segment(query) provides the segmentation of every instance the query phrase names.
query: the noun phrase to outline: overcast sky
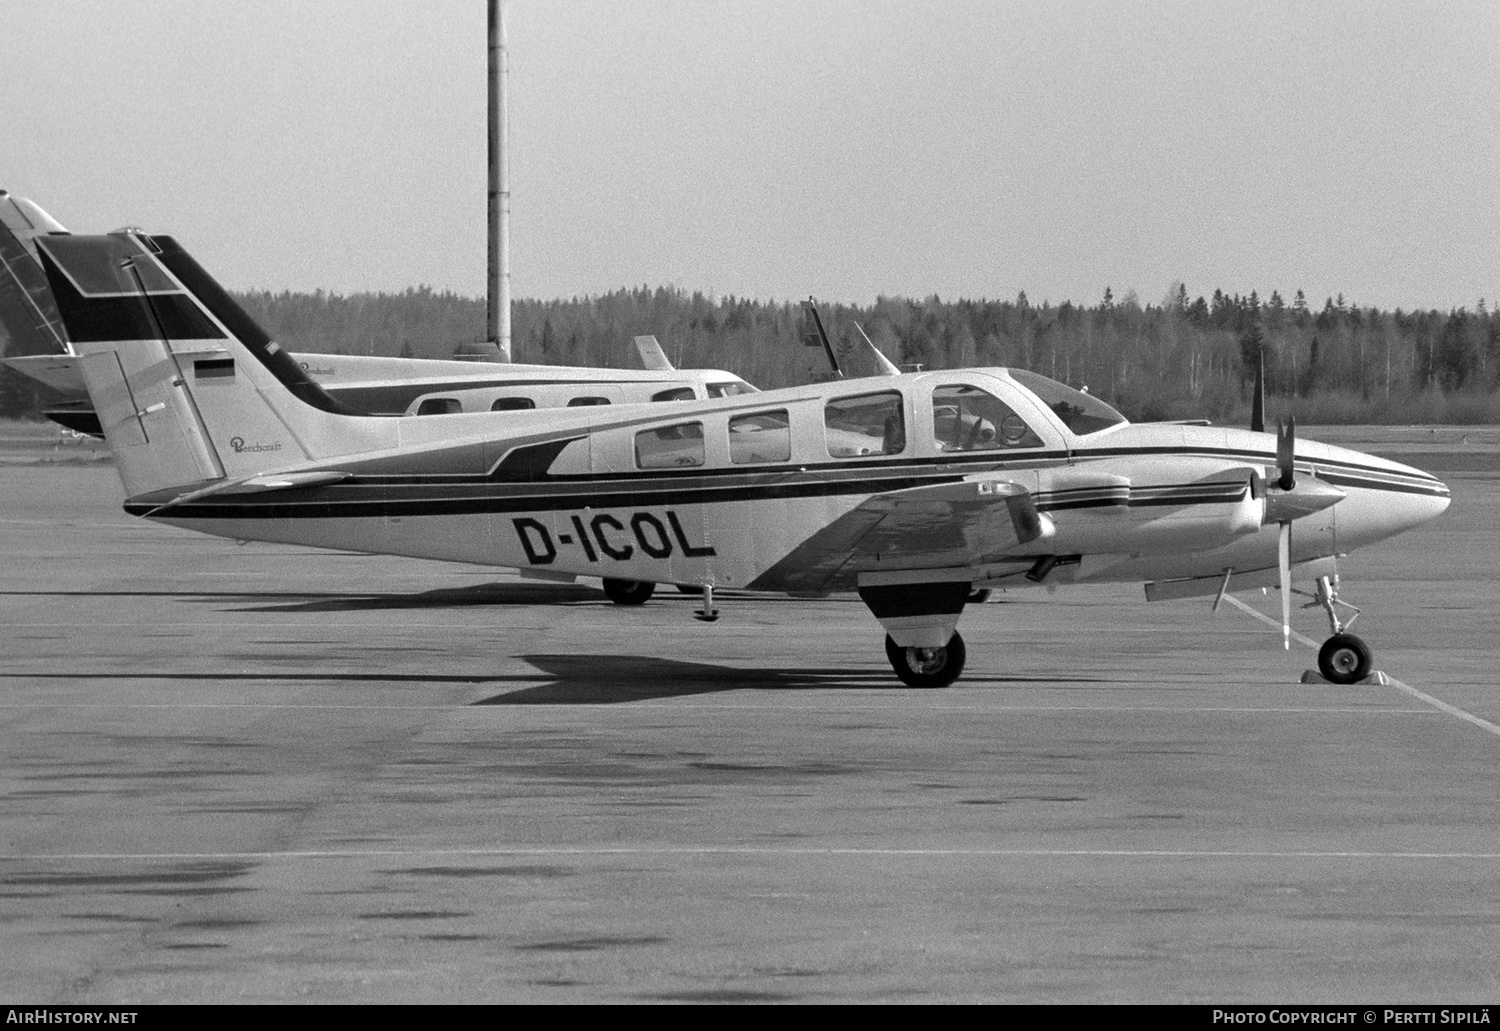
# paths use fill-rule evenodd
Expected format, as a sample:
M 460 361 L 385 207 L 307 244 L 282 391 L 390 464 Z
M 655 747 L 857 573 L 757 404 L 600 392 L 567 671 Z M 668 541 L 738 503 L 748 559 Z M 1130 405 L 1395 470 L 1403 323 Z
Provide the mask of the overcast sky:
M 1500 3 L 1476 2 L 1063 2 L 820 0 L 509 0 L 514 295 L 566 297 L 649 283 L 758 298 L 872 301 L 879 295 L 1098 300 L 1106 285 L 1155 303 L 1179 280 L 1195 295 L 1304 290 L 1314 305 L 1336 292 L 1365 305 L 1450 308 L 1500 296 Z M 420 284 L 477 296 L 485 293 L 485 0 L 240 0 L 0 0 L 0 186 L 35 200 L 75 232 L 100 232 L 128 224 L 174 235 L 229 288 L 396 290 Z

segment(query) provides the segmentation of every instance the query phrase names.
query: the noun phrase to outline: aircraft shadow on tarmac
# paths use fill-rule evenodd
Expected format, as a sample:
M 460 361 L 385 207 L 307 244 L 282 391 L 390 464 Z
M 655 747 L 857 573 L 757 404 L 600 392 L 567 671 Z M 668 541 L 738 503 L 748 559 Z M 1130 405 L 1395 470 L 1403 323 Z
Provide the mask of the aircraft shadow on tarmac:
M 470 704 L 481 705 L 615 704 L 743 690 L 818 690 L 875 689 L 906 690 L 885 670 L 858 671 L 845 668 L 750 669 L 640 655 L 518 655 L 553 681 L 509 691 Z M 1074 683 L 1093 678 L 1020 676 L 1016 677 L 980 677 L 979 681 L 1025 684 L 1047 681 Z
M 268 596 L 259 594 L 240 594 L 245 607 L 238 611 L 267 612 L 324 612 L 457 607 L 484 605 L 558 605 L 605 602 L 605 597 L 598 588 L 566 583 L 490 583 L 454 588 L 443 588 L 407 594 L 395 593 L 308 593 L 293 595 L 281 593 L 270 596 L 278 599 L 294 597 L 300 600 L 262 605 Z
M 239 598 L 245 606 L 237 611 L 268 612 L 315 612 L 437 608 L 488 605 L 612 605 L 599 588 L 575 583 L 535 582 L 510 583 L 494 582 L 454 588 L 443 588 L 411 593 L 344 592 L 308 592 L 240 593 L 229 596 Z M 723 601 L 752 597 L 757 606 L 781 603 L 804 603 L 809 599 L 786 596 L 760 595 L 734 591 L 716 591 L 716 597 Z M 664 603 L 686 606 L 699 604 L 699 596 L 660 588 L 652 605 Z M 853 595 L 846 598 L 818 598 L 819 603 L 860 604 Z M 219 595 L 194 594 L 199 597 L 223 597 Z
M 472 704 L 489 705 L 612 704 L 750 689 L 759 690 L 868 688 L 882 683 L 887 677 L 843 669 L 749 669 L 639 655 L 519 655 L 553 681 L 495 695 Z
M 304 671 L 146 671 L 110 672 L 56 669 L 45 672 L 0 672 L 0 682 L 10 680 L 203 682 L 372 684 L 426 686 L 465 684 L 492 689 L 507 684 L 515 687 L 467 704 L 474 705 L 538 705 L 617 704 L 746 690 L 907 690 L 883 670 L 861 671 L 835 668 L 790 670 L 748 669 L 649 656 L 579 654 L 516 656 L 541 672 L 480 675 L 458 673 L 322 672 L 313 664 Z M 968 686 L 1101 683 L 1114 682 L 1107 677 L 1018 675 L 972 677 Z

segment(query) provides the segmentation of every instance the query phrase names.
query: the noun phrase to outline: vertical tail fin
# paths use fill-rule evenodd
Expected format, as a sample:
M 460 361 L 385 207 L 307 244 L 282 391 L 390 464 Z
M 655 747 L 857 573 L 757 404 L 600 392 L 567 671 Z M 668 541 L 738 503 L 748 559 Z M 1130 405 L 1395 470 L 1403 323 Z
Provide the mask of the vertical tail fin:
M 665 354 L 655 335 L 639 335 L 632 338 L 642 363 L 642 367 L 648 370 L 673 370 L 674 366 Z
M 0 355 L 8 356 L 70 353 L 61 321 L 38 256 L 37 237 L 55 234 L 66 235 L 68 231 L 33 203 L 0 189 L 0 346 Z
M 200 490 L 218 481 L 235 481 L 268 472 L 303 467 L 324 458 L 390 445 L 394 432 L 383 420 L 359 417 L 326 394 L 173 239 L 130 232 L 98 236 L 39 237 L 39 255 L 68 334 L 79 354 L 86 383 L 129 496 Z

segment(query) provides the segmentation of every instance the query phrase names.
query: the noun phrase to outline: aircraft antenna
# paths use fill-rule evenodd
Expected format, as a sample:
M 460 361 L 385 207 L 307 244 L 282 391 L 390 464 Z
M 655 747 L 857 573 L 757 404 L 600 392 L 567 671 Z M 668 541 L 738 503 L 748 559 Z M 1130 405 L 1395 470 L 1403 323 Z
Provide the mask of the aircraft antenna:
M 511 362 L 511 290 L 509 256 L 510 193 L 508 159 L 508 112 L 507 95 L 508 61 L 502 0 L 488 0 L 488 275 L 487 337 L 498 349 L 500 362 Z

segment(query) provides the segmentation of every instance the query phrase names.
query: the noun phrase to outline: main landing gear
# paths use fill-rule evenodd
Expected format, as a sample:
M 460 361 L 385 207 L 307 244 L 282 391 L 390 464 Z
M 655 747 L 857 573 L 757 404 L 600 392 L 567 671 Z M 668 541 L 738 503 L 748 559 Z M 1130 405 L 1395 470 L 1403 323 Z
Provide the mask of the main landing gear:
M 886 654 L 897 676 L 909 686 L 921 688 L 937 688 L 949 686 L 961 675 L 966 661 L 966 648 L 961 635 L 955 631 L 946 646 L 933 648 L 915 647 L 901 647 L 887 634 L 885 641 Z
M 1346 632 L 1360 613 L 1358 608 L 1338 599 L 1338 579 L 1325 576 L 1318 578 L 1313 602 L 1305 607 L 1321 606 L 1329 618 L 1332 634 L 1323 644 L 1318 655 L 1319 672 L 1327 681 L 1342 685 L 1355 684 L 1370 674 L 1373 664 L 1373 656 L 1370 648 L 1361 638 Z M 1342 621 L 1338 614 L 1338 606 L 1353 611 L 1347 623 Z
M 604 578 L 602 584 L 603 591 L 610 600 L 616 604 L 633 606 L 642 605 L 653 596 L 656 584 L 652 582 Z

